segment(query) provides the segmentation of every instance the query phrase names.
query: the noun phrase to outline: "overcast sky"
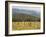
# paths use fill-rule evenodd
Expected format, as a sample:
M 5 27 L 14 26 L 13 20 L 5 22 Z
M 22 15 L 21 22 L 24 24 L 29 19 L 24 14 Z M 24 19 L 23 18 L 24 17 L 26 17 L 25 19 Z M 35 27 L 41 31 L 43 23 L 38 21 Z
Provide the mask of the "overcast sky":
M 14 6 L 11 8 L 15 9 L 15 8 L 20 9 L 31 10 L 35 10 L 33 11 L 40 12 L 41 10 L 41 8 L 39 7 L 30 7 L 18 6 Z

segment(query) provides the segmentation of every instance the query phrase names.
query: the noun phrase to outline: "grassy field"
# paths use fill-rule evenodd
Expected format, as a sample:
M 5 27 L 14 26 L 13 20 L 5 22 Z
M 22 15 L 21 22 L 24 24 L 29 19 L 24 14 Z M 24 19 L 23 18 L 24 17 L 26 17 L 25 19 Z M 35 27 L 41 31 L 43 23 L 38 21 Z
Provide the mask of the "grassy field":
M 29 30 L 36 29 L 40 29 L 40 22 L 12 22 L 12 30 Z

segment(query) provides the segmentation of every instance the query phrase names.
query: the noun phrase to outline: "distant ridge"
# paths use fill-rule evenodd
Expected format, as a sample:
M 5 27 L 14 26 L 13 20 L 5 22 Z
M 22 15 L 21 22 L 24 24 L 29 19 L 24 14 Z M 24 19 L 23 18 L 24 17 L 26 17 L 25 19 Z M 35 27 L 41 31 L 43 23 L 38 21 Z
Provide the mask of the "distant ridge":
M 32 10 L 31 10 L 19 9 L 15 8 L 17 9 L 12 9 L 12 14 L 15 15 L 16 13 L 20 14 L 18 13 L 23 14 L 30 15 L 40 17 L 40 12 L 39 12 Z

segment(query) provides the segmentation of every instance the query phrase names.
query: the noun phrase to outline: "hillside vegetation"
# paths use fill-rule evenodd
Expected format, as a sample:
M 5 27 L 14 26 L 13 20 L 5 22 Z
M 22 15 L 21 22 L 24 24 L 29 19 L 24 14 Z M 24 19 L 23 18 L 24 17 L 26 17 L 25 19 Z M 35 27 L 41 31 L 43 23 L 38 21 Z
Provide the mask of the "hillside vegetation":
M 39 17 L 33 16 L 22 14 L 17 14 L 12 16 L 12 21 L 40 21 L 40 18 Z

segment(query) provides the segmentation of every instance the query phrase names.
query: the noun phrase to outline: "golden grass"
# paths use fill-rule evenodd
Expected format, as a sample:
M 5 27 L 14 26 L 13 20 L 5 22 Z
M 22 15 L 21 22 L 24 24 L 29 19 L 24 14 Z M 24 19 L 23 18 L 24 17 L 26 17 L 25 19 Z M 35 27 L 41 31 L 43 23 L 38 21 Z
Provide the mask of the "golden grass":
M 12 22 L 12 30 L 29 30 L 36 29 L 40 29 L 40 22 Z

